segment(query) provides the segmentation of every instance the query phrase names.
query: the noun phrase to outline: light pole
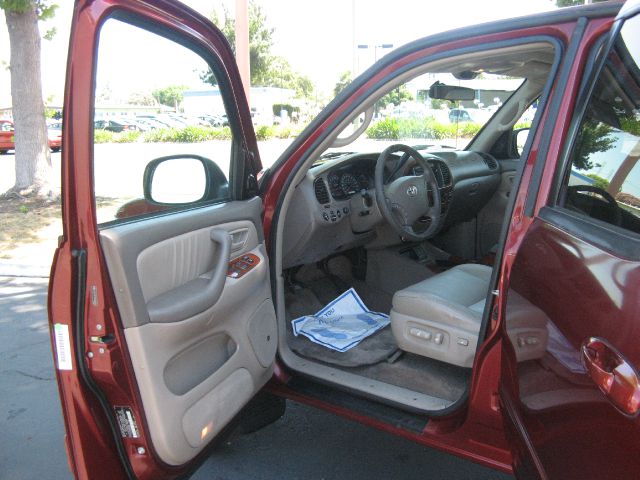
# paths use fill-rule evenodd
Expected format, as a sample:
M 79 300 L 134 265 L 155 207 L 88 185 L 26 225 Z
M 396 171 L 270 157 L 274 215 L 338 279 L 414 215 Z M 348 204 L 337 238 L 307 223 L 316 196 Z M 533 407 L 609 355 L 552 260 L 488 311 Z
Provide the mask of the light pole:
M 389 49 L 393 48 L 393 44 L 388 43 L 378 44 L 373 45 L 365 44 L 358 44 L 357 47 L 359 49 L 368 49 L 373 47 L 374 51 L 374 63 L 378 62 L 377 61 L 377 53 L 378 49 Z M 374 108 L 374 114 L 377 118 L 378 113 L 379 105 L 377 101 Z
M 379 48 L 382 49 L 389 49 L 393 48 L 394 45 L 389 43 L 386 43 L 382 44 L 371 45 L 367 44 L 358 44 L 357 47 L 359 49 L 366 49 L 373 48 L 374 50 L 374 63 L 377 62 L 377 52 Z

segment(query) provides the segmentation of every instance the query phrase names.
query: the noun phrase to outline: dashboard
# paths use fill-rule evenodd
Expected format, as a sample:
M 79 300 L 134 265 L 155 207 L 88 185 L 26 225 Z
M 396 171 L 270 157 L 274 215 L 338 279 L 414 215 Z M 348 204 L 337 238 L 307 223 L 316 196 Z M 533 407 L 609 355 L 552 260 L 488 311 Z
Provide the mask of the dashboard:
M 374 175 L 379 153 L 360 153 L 346 152 L 332 154 L 318 160 L 308 171 L 305 177 L 296 187 L 292 201 L 286 214 L 284 246 L 284 268 L 318 261 L 334 253 L 366 244 L 376 238 L 376 230 L 387 224 L 376 204 Z M 500 183 L 500 165 L 492 156 L 481 152 L 446 150 L 442 151 L 429 151 L 419 151 L 427 161 L 435 176 L 440 194 L 442 207 L 441 230 L 445 230 L 455 224 L 472 219 L 491 198 Z M 385 166 L 385 183 L 407 175 L 422 175 L 422 167 L 411 159 L 399 154 L 388 160 Z

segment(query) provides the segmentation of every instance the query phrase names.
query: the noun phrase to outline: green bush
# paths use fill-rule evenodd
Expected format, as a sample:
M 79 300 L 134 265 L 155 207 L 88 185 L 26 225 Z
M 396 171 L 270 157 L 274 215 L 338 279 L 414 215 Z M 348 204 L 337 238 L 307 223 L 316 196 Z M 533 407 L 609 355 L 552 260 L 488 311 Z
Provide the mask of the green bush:
M 281 110 L 286 110 L 288 114 L 289 117 L 293 117 L 292 116 L 294 112 L 299 112 L 301 108 L 288 104 L 273 104 L 272 107 L 272 111 L 275 117 L 276 116 L 280 116 L 281 112 Z
M 200 126 L 188 126 L 182 129 L 162 129 L 152 130 L 145 133 L 143 140 L 148 143 L 191 143 L 202 142 L 210 140 L 231 140 L 231 131 L 229 127 L 219 127 L 219 128 Z
M 368 128 L 365 133 L 368 138 L 390 140 L 396 140 L 400 138 L 400 129 L 398 124 L 399 120 L 392 118 L 387 118 L 376 123 Z
M 118 143 L 132 143 L 138 141 L 142 134 L 143 133 L 139 131 L 135 131 L 131 130 L 133 131 L 128 131 L 117 133 L 113 135 L 113 142 Z
M 512 128 L 515 130 L 517 130 L 527 128 L 531 128 L 532 121 L 523 121 L 518 123 Z
M 640 121 L 634 118 L 624 117 L 620 119 L 620 121 L 622 130 L 632 134 L 636 136 L 640 136 Z
M 99 143 L 112 143 L 114 140 L 114 133 L 110 131 L 99 129 L 95 130 L 94 131 L 94 143 L 98 144 Z
M 263 126 L 258 126 L 256 130 L 256 137 L 258 141 L 261 141 L 268 140 L 274 137 L 275 133 L 275 129 L 273 127 L 265 125 L 261 125 Z
M 593 186 L 594 186 L 603 190 L 607 191 L 610 184 L 610 183 L 607 179 L 597 175 L 598 174 L 587 174 L 586 176 L 594 180 L 594 182 Z
M 458 131 L 461 132 L 459 136 L 467 138 L 476 136 L 475 135 L 479 132 L 482 127 L 482 124 L 470 122 L 465 122 L 459 125 L 460 130 Z
M 231 140 L 232 136 L 231 130 L 228 126 L 223 127 L 188 126 L 182 129 L 157 129 L 146 132 L 132 131 L 117 133 L 104 130 L 95 130 L 95 143 L 132 143 L 138 141 L 142 141 L 146 143 L 193 143 L 214 140 Z M 265 125 L 256 127 L 256 138 L 262 141 L 274 138 L 285 139 L 297 136 L 300 132 L 301 127 L 291 126 L 274 127 Z
M 408 139 L 434 139 L 439 140 L 460 137 L 473 137 L 483 125 L 471 122 L 465 122 L 457 124 L 442 123 L 438 122 L 431 117 L 426 118 L 412 118 L 406 119 L 388 118 L 378 122 L 367 129 L 366 134 L 368 138 L 389 140 Z
M 175 140 L 177 129 L 156 129 L 145 132 L 143 139 L 144 142 L 148 143 L 171 142 Z
M 210 140 L 231 140 L 232 136 L 230 127 L 227 126 L 219 128 L 214 128 L 210 129 Z
M 206 141 L 211 138 L 211 128 L 200 126 L 191 125 L 177 131 L 177 136 L 175 141 L 179 143 L 193 143 Z
M 439 140 L 444 139 L 454 138 L 457 136 L 461 136 L 460 126 L 453 123 L 452 124 L 434 123 L 433 130 L 431 138 Z

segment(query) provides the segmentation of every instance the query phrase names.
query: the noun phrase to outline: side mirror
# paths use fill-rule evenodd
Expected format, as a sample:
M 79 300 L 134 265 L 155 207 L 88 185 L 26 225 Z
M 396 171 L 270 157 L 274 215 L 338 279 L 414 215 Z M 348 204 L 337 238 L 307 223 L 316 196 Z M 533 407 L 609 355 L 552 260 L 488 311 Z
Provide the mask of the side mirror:
M 454 101 L 471 101 L 475 99 L 476 95 L 476 91 L 470 88 L 446 85 L 440 82 L 436 82 L 429 88 L 429 98 Z
M 220 169 L 212 160 L 196 155 L 183 154 L 157 158 L 147 164 L 143 178 L 144 199 L 155 204 L 168 205 L 182 205 L 210 200 L 220 199 L 225 196 L 228 185 L 226 178 Z
M 529 134 L 531 128 L 523 128 L 514 130 L 513 134 L 514 142 L 514 149 L 517 153 L 519 158 L 521 156 Z

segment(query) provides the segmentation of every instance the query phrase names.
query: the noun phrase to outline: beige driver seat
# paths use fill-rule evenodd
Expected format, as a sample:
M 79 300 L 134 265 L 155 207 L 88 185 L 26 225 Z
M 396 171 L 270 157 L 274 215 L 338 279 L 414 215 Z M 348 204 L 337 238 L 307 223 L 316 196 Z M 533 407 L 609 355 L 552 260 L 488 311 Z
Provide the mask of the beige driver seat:
M 398 345 L 402 350 L 462 367 L 472 367 L 485 303 L 489 288 L 492 269 L 486 265 L 463 264 L 396 292 L 393 298 L 390 318 L 392 331 Z M 546 326 L 548 319 L 544 313 L 513 290 L 509 290 L 507 300 L 507 331 L 516 352 L 517 361 L 522 361 L 540 358 L 546 350 L 548 335 Z

